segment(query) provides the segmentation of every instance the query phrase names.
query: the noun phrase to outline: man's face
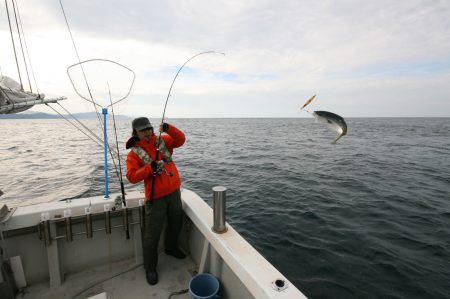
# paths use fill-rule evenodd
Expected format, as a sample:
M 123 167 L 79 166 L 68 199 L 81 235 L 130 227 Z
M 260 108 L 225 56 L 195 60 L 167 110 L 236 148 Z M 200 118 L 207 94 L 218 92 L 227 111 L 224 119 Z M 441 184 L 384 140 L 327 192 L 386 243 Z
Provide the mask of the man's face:
M 141 140 L 149 140 L 151 135 L 153 134 L 153 128 L 150 127 L 145 129 L 137 131 L 138 138 Z

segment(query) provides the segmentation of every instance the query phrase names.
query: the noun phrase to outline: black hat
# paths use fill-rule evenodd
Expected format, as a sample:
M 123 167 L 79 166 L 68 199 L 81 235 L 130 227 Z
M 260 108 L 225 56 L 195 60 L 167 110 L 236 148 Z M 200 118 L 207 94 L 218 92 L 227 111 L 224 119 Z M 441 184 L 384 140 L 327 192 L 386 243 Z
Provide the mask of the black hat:
M 148 128 L 154 129 L 148 118 L 146 117 L 140 117 L 135 119 L 132 122 L 132 129 L 138 131 Z

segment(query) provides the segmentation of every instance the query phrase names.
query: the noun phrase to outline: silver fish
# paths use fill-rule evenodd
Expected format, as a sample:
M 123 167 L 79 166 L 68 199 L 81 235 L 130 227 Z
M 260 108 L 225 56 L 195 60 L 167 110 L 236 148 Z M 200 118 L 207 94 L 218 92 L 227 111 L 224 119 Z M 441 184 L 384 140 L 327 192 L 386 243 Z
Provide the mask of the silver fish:
M 344 119 L 340 116 L 331 112 L 323 111 L 315 111 L 312 113 L 318 122 L 319 122 L 327 124 L 329 128 L 330 128 L 338 133 L 338 135 L 336 139 L 332 142 L 333 144 L 337 142 L 341 137 L 347 134 L 347 125 Z

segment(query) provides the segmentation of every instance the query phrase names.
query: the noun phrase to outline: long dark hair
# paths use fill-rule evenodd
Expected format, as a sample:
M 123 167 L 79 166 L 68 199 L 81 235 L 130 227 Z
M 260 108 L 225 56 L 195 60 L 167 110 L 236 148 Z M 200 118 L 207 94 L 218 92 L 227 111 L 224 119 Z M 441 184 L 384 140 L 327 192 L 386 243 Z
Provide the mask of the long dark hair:
M 132 137 L 128 139 L 128 141 L 126 143 L 126 149 L 131 149 L 129 148 L 134 147 L 135 143 L 136 143 L 140 140 L 138 136 L 137 137 L 137 133 L 136 130 L 133 129 L 132 133 Z

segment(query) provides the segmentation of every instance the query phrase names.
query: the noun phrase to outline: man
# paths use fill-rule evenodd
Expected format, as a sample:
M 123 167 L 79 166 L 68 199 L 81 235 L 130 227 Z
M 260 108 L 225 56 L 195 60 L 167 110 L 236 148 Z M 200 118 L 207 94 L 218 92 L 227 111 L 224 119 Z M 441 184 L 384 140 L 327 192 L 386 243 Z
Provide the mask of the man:
M 173 149 L 182 146 L 185 141 L 185 135 L 174 126 L 166 123 L 160 126 L 160 132 L 164 132 L 159 143 L 148 117 L 140 117 L 133 120 L 132 125 L 133 132 L 131 138 L 127 141 L 126 148 L 131 149 L 126 159 L 127 171 L 126 175 L 130 183 L 135 184 L 144 180 L 145 194 L 145 224 L 142 243 L 143 247 L 144 267 L 146 271 L 147 282 L 151 285 L 155 285 L 158 281 L 158 275 L 156 269 L 158 258 L 158 245 L 164 221 L 168 220 L 165 236 L 165 253 L 180 259 L 185 258 L 185 254 L 178 248 L 177 241 L 181 231 L 183 210 L 181 202 L 180 189 L 181 184 L 177 168 L 172 160 Z M 157 161 L 155 161 L 157 150 L 159 151 Z M 151 185 L 154 179 L 153 191 Z

